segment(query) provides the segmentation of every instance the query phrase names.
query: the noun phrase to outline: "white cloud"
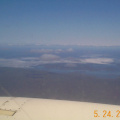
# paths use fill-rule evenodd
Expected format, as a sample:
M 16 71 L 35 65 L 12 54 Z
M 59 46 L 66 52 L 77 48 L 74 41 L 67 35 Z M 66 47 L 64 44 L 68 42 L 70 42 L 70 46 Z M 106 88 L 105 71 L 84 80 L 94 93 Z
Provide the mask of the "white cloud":
M 54 51 L 51 49 L 34 49 L 36 50 L 31 50 L 31 52 L 36 53 L 52 53 Z
M 67 52 L 71 52 L 75 51 L 71 48 L 65 50 L 61 49 L 32 49 L 31 52 L 34 53 L 39 53 L 47 54 L 60 53 Z
M 67 52 L 71 52 L 75 51 L 71 48 L 67 49 Z
M 55 53 L 60 53 L 65 51 L 61 49 L 57 49 L 56 51 L 55 49 Z
M 43 64 L 60 63 L 64 63 L 67 65 L 65 66 L 72 67 L 76 67 L 77 64 L 85 64 L 89 63 L 98 64 L 110 64 L 114 62 L 114 59 L 110 58 L 89 58 L 85 59 L 75 58 L 60 58 L 59 56 L 52 54 L 43 54 L 40 58 L 36 57 L 34 57 L 36 58 L 32 57 L 17 59 L 6 59 L 0 58 L 0 66 L 5 67 L 15 67 L 22 68 L 31 67 Z
M 55 60 L 59 60 L 61 58 L 59 56 L 52 54 L 43 54 L 40 58 L 41 60 L 50 61 Z
M 87 63 L 100 64 L 109 64 L 115 61 L 111 58 L 89 58 L 87 59 L 83 59 L 82 58 L 81 63 Z
M 0 59 L 0 66 L 9 67 L 18 67 L 23 68 L 24 67 L 28 67 L 26 62 L 21 60 L 15 59 Z

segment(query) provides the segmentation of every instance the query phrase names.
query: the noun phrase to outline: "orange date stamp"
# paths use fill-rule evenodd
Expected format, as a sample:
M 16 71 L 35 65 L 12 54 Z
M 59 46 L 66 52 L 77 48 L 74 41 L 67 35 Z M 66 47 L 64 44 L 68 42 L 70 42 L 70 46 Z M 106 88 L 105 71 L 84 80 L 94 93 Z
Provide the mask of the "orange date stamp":
M 96 110 L 94 110 L 94 116 L 95 118 L 104 117 L 102 118 L 111 117 L 111 118 L 113 117 L 116 118 L 114 117 L 119 118 L 120 118 L 120 110 L 113 111 L 107 110 L 100 111 Z

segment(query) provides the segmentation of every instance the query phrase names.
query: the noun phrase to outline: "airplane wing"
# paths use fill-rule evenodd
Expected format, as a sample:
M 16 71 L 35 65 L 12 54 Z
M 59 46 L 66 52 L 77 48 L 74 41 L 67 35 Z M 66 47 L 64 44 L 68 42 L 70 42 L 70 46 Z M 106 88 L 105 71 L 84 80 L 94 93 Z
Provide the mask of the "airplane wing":
M 61 100 L 53 100 L 45 99 L 29 98 L 11 97 L 0 97 L 0 120 L 116 120 L 120 119 L 120 106 L 114 105 L 99 104 L 95 103 L 82 102 L 78 102 Z

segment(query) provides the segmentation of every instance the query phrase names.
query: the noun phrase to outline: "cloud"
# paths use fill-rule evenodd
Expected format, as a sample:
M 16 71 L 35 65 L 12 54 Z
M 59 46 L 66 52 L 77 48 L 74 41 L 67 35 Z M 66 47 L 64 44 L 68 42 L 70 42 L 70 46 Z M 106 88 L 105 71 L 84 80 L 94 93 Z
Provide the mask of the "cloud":
M 59 56 L 52 54 L 43 54 L 40 58 L 41 60 L 50 61 L 55 60 L 59 60 L 61 58 Z
M 55 51 L 51 49 L 35 49 L 34 51 L 34 49 L 30 51 L 33 53 L 51 53 Z
M 24 57 L 20 59 L 24 61 L 25 59 L 25 61 L 29 61 L 40 60 L 36 57 Z
M 81 63 L 87 63 L 100 64 L 109 64 L 115 61 L 111 58 L 89 58 L 87 59 L 83 59 L 82 58 Z
M 28 57 L 17 59 L 6 59 L 0 58 L 0 66 L 5 67 L 13 67 L 24 68 L 28 68 L 44 64 L 50 64 L 59 63 L 63 63 L 67 64 L 64 66 L 71 67 L 76 67 L 78 63 L 79 64 L 85 64 L 89 63 L 96 64 L 110 64 L 114 62 L 114 59 L 110 58 L 89 58 L 85 59 L 77 58 L 62 58 L 57 55 L 53 54 L 44 54 L 39 57 Z
M 53 52 L 57 53 L 61 53 L 65 51 L 61 49 L 57 49 Z
M 28 64 L 24 61 L 16 59 L 0 59 L 0 66 L 5 67 L 20 67 L 18 68 L 28 67 Z
M 41 53 L 48 54 L 61 53 L 67 52 L 71 52 L 75 51 L 71 48 L 65 50 L 61 49 L 32 49 L 31 52 L 34 53 Z
M 67 52 L 71 52 L 75 51 L 71 48 L 67 49 Z

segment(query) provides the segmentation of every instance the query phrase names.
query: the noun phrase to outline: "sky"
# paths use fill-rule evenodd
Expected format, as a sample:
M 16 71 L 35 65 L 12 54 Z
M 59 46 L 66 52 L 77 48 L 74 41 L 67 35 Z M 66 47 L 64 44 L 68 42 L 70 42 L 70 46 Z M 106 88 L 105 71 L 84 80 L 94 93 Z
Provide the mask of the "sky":
M 63 45 L 88 45 L 103 46 L 120 45 L 120 0 L 0 0 L 0 44 L 32 44 Z

